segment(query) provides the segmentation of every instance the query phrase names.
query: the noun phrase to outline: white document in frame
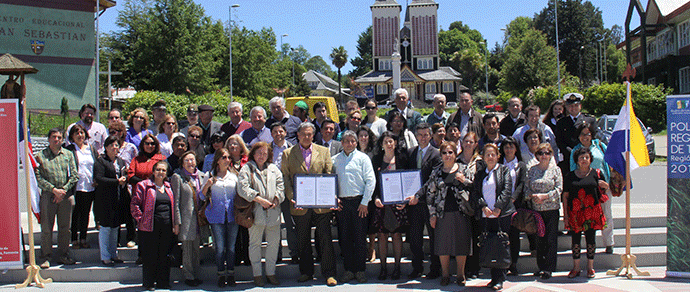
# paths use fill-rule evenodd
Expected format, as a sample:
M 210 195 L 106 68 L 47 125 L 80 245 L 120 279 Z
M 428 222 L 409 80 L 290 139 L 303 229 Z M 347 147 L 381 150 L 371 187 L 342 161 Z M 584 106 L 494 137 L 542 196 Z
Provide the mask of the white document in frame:
M 404 183 L 402 187 L 403 189 L 402 194 L 403 192 L 403 199 L 415 195 L 417 191 L 421 188 L 421 177 L 419 171 L 412 171 L 408 172 L 400 172 L 401 179 Z
M 335 205 L 336 201 L 335 197 L 336 177 L 334 176 L 316 177 L 316 206 L 328 206 Z
M 304 177 L 296 176 L 296 185 L 295 194 L 296 206 L 312 206 L 316 205 L 316 177 Z
M 389 173 L 381 173 L 383 201 L 386 202 L 398 202 L 403 201 L 403 193 L 401 177 L 399 172 L 391 172 Z

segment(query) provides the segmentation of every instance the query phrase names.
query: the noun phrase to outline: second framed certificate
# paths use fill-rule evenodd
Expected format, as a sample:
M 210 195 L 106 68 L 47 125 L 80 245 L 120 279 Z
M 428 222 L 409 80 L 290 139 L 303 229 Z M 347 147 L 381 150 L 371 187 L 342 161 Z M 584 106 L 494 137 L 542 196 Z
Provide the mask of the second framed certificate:
M 421 170 L 399 170 L 397 171 L 381 172 L 380 175 L 379 180 L 381 188 L 381 200 L 384 205 L 397 204 L 405 203 L 405 198 L 412 196 L 421 188 Z
M 337 203 L 338 188 L 337 183 L 337 175 L 333 174 L 321 174 L 317 175 L 300 174 L 295 175 L 294 184 L 294 191 L 295 207 L 304 208 L 337 208 Z

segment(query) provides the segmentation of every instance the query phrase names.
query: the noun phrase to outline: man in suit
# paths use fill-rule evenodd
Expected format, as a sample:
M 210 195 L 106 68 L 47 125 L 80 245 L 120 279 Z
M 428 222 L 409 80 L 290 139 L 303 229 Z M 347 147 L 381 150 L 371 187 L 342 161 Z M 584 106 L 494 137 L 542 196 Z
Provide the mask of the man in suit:
M 215 110 L 213 106 L 204 104 L 198 107 L 199 121 L 197 125 L 202 129 L 201 144 L 203 144 L 207 151 L 208 154 L 211 151 L 208 151 L 212 146 L 211 143 L 211 136 L 216 133 L 219 132 L 222 126 L 220 123 L 212 120 Z
M 316 128 L 316 132 L 314 140 L 315 142 L 321 139 L 320 129 L 323 122 L 327 119 L 333 119 L 328 116 L 327 107 L 324 102 L 318 102 L 313 105 L 313 110 L 315 117 L 312 121 Z M 336 123 L 335 128 L 334 137 L 336 137 L 340 131 L 340 126 Z
M 569 159 L 572 150 L 579 142 L 579 136 L 577 132 L 577 127 L 586 122 L 593 125 L 597 122 L 594 117 L 581 113 L 582 104 L 581 103 L 584 98 L 580 93 L 566 93 L 563 98 L 565 101 L 566 111 L 566 115 L 557 122 L 556 143 L 564 159 L 558 164 L 561 168 L 563 175 L 567 174 L 570 170 Z
M 266 120 L 266 125 L 269 126 L 276 122 L 281 122 L 286 127 L 287 133 L 286 140 L 293 144 L 297 144 L 297 138 L 296 133 L 299 126 L 303 121 L 298 117 L 289 114 L 286 110 L 285 99 L 279 96 L 276 96 L 269 101 L 269 109 L 271 113 L 271 117 Z
M 320 128 L 321 135 L 321 139 L 316 141 L 316 144 L 326 147 L 329 149 L 331 157 L 341 152 L 343 149 L 341 142 L 337 141 L 333 139 L 335 132 L 336 123 L 333 120 L 327 119 L 321 123 L 321 130 Z
M 472 96 L 467 92 L 462 92 L 458 100 L 459 104 L 459 110 L 451 115 L 447 121 L 456 123 L 460 126 L 459 130 L 461 131 L 461 139 L 469 132 L 475 132 L 479 138 L 484 135 L 484 131 L 482 121 L 482 114 L 472 109 L 473 101 Z
M 390 113 L 394 111 L 399 111 L 406 120 L 408 129 L 415 129 L 418 124 L 423 122 L 422 115 L 418 112 L 413 110 L 407 106 L 409 101 L 408 93 L 405 88 L 399 88 L 393 92 L 394 96 L 395 107 L 386 113 L 386 120 L 389 121 Z
M 432 250 L 435 242 L 433 230 L 429 224 L 429 212 L 426 202 L 425 196 L 420 198 L 418 203 L 416 197 L 412 195 L 409 199 L 408 213 L 410 224 L 408 235 L 411 251 L 413 255 L 413 270 L 408 276 L 409 279 L 420 277 L 424 270 L 423 265 L 424 254 L 423 247 L 423 235 L 424 227 L 427 226 L 428 233 L 430 237 L 430 246 Z M 421 169 L 422 186 L 429 177 L 433 169 L 443 166 L 439 150 L 429 144 L 432 138 L 431 127 L 428 123 L 420 123 L 417 127 L 415 131 L 416 136 L 419 146 L 413 148 L 408 151 L 409 163 L 408 169 Z M 432 252 L 430 270 L 430 272 L 425 276 L 429 279 L 439 278 L 441 269 L 439 257 Z
M 328 148 L 312 143 L 315 127 L 311 122 L 303 122 L 298 128 L 297 135 L 299 143 L 283 152 L 281 169 L 284 176 L 285 193 L 287 198 L 291 201 L 291 214 L 295 222 L 298 238 L 299 264 L 300 276 L 297 282 L 305 282 L 313 279 L 314 269 L 311 241 L 311 225 L 316 226 L 316 238 L 318 238 L 321 258 L 321 274 L 327 278 L 326 283 L 329 287 L 337 285 L 336 276 L 336 257 L 332 243 L 330 222 L 333 215 L 330 209 L 296 208 L 294 198 L 293 182 L 295 174 L 330 174 L 333 170 L 333 163 Z
M 512 136 L 517 128 L 526 123 L 526 118 L 522 111 L 522 102 L 520 98 L 516 97 L 513 97 L 508 100 L 508 114 L 500 122 L 500 134 L 504 136 Z

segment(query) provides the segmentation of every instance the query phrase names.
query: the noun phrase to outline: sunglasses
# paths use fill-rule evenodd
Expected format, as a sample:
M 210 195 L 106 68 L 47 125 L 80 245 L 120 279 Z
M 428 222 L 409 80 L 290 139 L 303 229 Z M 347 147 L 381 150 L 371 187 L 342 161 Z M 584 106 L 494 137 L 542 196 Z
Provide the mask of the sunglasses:
M 540 156 L 547 155 L 552 155 L 552 152 L 548 151 L 540 151 L 536 152 L 536 155 Z
M 455 155 L 455 153 L 451 151 L 444 151 L 440 153 L 443 155 Z
M 202 136 L 198 135 L 190 135 L 192 134 L 189 135 L 191 138 L 198 139 Z
M 166 125 L 171 125 L 171 126 L 176 124 L 173 122 L 166 122 Z
M 223 159 L 231 160 L 229 159 L 231 159 L 230 156 L 226 155 L 224 155 L 220 158 Z
M 155 146 L 155 142 L 145 142 L 143 143 L 147 146 Z
M 378 108 L 376 107 L 372 107 L 366 106 L 365 109 L 368 110 L 374 110 Z

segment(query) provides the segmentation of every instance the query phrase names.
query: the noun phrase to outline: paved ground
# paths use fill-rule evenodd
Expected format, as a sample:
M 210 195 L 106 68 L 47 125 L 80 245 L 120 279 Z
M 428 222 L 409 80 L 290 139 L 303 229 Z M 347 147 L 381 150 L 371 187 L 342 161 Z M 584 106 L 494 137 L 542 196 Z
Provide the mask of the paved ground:
M 595 279 L 587 280 L 584 276 L 573 279 L 567 278 L 567 272 L 555 273 L 553 278 L 545 281 L 537 280 L 529 275 L 508 278 L 503 291 L 509 292 L 518 291 L 552 291 L 556 292 L 567 291 L 638 291 L 645 292 L 668 291 L 690 291 L 690 283 L 689 279 L 665 278 L 665 267 L 648 267 L 641 270 L 651 272 L 650 277 L 635 277 L 630 280 L 623 277 L 606 276 L 604 272 L 598 272 Z M 395 283 L 389 281 L 381 283 L 351 284 L 339 285 L 335 287 L 327 287 L 321 280 L 309 282 L 306 286 L 293 280 L 281 279 L 282 283 L 280 287 L 270 286 L 265 287 L 277 291 L 393 291 L 397 290 L 418 291 L 491 291 L 484 286 L 488 283 L 489 279 L 477 279 L 468 282 L 467 287 L 460 287 L 454 284 L 444 287 L 440 287 L 437 280 L 419 280 Z M 46 289 L 39 290 L 35 287 L 31 287 L 26 290 L 45 291 L 141 291 L 141 285 L 134 283 L 104 282 L 90 282 L 88 283 L 52 283 L 47 285 Z M 193 290 L 181 283 L 172 283 L 172 290 L 204 291 L 225 290 L 236 290 L 261 291 L 249 282 L 242 282 L 232 289 L 220 289 L 213 283 L 205 283 Z M 14 284 L 0 285 L 0 290 L 14 290 Z

